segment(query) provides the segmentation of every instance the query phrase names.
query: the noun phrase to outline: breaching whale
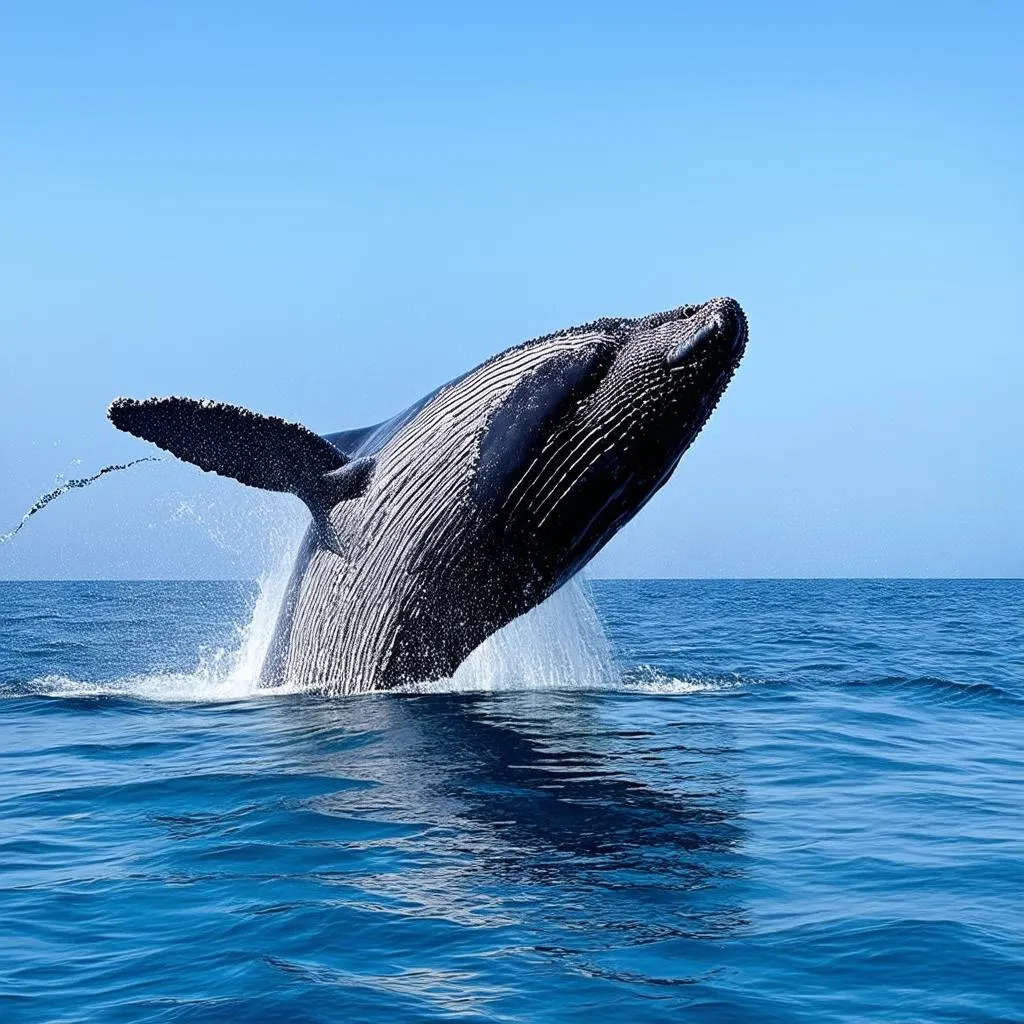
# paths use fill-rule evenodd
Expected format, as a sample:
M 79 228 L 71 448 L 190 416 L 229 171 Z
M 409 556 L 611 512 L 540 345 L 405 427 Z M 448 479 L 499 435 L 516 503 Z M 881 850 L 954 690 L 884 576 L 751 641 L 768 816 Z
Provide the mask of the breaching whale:
M 263 684 L 298 684 L 332 693 L 349 693 L 445 678 L 489 635 L 545 599 L 581 569 L 666 481 L 720 399 L 746 349 L 747 319 L 734 299 L 720 298 L 634 319 L 606 319 L 556 332 L 505 350 L 381 424 L 320 436 L 302 425 L 212 401 L 184 398 L 116 399 L 107 412 L 113 424 L 198 466 L 255 487 L 294 493 L 307 504 L 313 518 L 298 554 L 260 678 Z

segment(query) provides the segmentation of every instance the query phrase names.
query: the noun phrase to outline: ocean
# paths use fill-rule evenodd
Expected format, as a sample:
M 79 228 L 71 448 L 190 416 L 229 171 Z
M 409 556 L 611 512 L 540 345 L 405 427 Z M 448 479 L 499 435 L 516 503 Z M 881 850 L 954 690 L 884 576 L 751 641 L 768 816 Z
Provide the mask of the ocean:
M 595 581 L 571 588 L 488 644 L 451 681 L 401 692 L 338 698 L 254 687 L 274 601 L 266 586 L 204 582 L 0 582 L 0 1020 L 5 1022 L 392 1021 L 505 1022 L 1024 1022 L 1024 581 Z

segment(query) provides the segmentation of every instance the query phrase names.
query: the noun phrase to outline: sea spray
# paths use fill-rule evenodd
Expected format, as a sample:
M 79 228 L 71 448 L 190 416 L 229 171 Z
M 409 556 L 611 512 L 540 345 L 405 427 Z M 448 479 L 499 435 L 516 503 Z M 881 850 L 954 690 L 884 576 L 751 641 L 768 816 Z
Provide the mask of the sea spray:
M 173 499 L 167 518 L 191 522 L 217 546 L 240 561 L 256 557 L 262 565 L 247 618 L 238 622 L 233 642 L 198 648 L 193 670 L 132 675 L 113 682 L 94 682 L 51 675 L 32 680 L 30 692 L 57 697 L 127 696 L 145 700 L 175 702 L 238 701 L 258 696 L 300 692 L 306 689 L 300 681 L 281 687 L 261 687 L 258 679 L 275 627 L 307 519 L 290 500 L 277 495 L 256 494 L 240 509 L 180 495 Z M 585 582 L 577 576 L 539 606 L 499 630 L 473 651 L 452 677 L 402 688 L 413 692 L 437 692 L 598 688 L 611 685 L 621 678 Z M 31 515 L 68 490 L 86 485 L 108 473 L 158 458 L 147 457 L 122 465 L 106 467 L 91 477 L 69 481 L 38 500 L 15 529 L 0 540 L 11 538 Z
M 65 482 L 43 495 L 28 509 L 14 528 L 5 534 L 0 535 L 0 544 L 10 541 L 22 528 L 30 518 L 55 499 L 74 489 L 79 489 L 94 483 L 102 477 L 113 472 L 123 471 L 141 463 L 163 461 L 158 457 L 149 456 L 136 459 L 124 464 L 115 464 L 104 467 L 89 477 L 73 479 Z
M 404 687 L 411 692 L 440 692 L 596 688 L 611 685 L 619 676 L 609 643 L 584 582 L 573 579 L 546 601 L 492 635 L 472 653 L 450 678 Z M 280 549 L 273 568 L 261 576 L 249 621 L 239 628 L 239 645 L 231 650 L 217 650 L 203 657 L 196 672 L 188 676 L 163 677 L 162 685 L 170 684 L 165 699 L 234 700 L 261 694 L 273 695 L 300 692 L 306 689 L 300 682 L 278 687 L 259 687 L 258 677 L 273 634 L 289 578 L 296 544 L 291 539 Z M 148 695 L 159 699 L 147 680 Z
M 484 690 L 522 690 L 592 688 L 610 685 L 618 676 L 611 648 L 584 581 L 576 577 L 545 601 L 496 632 L 476 648 L 449 679 L 419 684 L 411 688 L 419 692 Z
M 173 702 L 234 701 L 308 690 L 299 680 L 285 686 L 267 687 L 259 685 L 260 672 L 270 644 L 307 519 L 292 498 L 254 493 L 243 506 L 181 495 L 169 499 L 168 519 L 188 522 L 237 561 L 262 564 L 246 617 L 239 618 L 232 641 L 197 648 L 194 669 L 183 671 L 153 672 L 100 682 L 50 675 L 35 679 L 26 687 L 30 692 L 55 697 L 127 696 L 145 700 Z M 639 666 L 625 673 L 618 666 L 593 603 L 586 580 L 577 576 L 537 607 L 502 628 L 476 648 L 451 677 L 402 687 L 407 692 L 531 691 L 615 688 L 645 692 L 675 693 L 737 685 L 734 680 L 678 679 Z M 35 503 L 11 535 L 34 513 L 65 491 L 91 483 L 105 474 L 156 458 L 145 458 L 119 466 L 109 466 L 90 477 L 67 482 Z
M 451 678 L 401 687 L 400 692 L 424 693 L 593 689 L 614 686 L 621 679 L 608 642 L 584 584 L 574 580 L 542 604 L 496 633 L 475 650 Z M 282 529 L 282 544 L 273 565 L 261 575 L 247 613 L 239 617 L 233 641 L 197 648 L 193 669 L 128 675 L 113 681 L 94 681 L 58 675 L 41 676 L 0 695 L 9 697 L 27 693 L 60 698 L 119 697 L 165 703 L 230 702 L 300 693 L 313 688 L 303 686 L 301 681 L 274 687 L 260 686 L 259 674 L 270 643 L 291 572 L 295 546 L 289 530 Z
M 186 700 L 236 700 L 256 696 L 301 692 L 308 689 L 300 680 L 278 687 L 259 686 L 259 674 L 269 647 L 307 519 L 287 497 L 259 493 L 244 512 L 244 529 L 239 529 L 238 520 L 226 523 L 217 503 L 201 507 L 194 501 L 178 501 L 172 515 L 192 522 L 224 550 L 237 556 L 256 550 L 266 568 L 260 573 L 249 619 L 238 627 L 236 646 L 201 651 L 197 670 L 190 674 L 145 677 L 131 681 L 133 686 L 143 685 L 149 699 Z M 449 678 L 402 687 L 412 692 L 437 692 L 595 688 L 614 685 L 621 677 L 584 578 L 577 576 L 544 602 L 486 639 Z
M 304 528 L 304 516 L 286 514 L 278 502 L 265 499 L 253 501 L 246 519 L 248 542 L 261 551 L 266 568 L 259 574 L 248 618 L 236 626 L 236 642 L 232 645 L 200 650 L 197 668 L 191 673 L 148 676 L 126 681 L 137 694 L 156 700 L 241 700 L 260 694 L 278 694 L 301 691 L 301 686 L 264 688 L 259 686 L 259 676 L 274 630 Z M 232 533 L 219 524 L 216 528 L 207 528 L 208 535 L 220 546 L 233 551 L 238 547 Z

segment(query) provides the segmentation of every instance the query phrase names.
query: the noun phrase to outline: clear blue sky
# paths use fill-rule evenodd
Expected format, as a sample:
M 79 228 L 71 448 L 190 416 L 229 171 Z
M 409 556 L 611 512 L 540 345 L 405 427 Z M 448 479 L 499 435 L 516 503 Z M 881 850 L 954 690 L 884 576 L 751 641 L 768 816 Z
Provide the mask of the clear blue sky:
M 61 473 L 74 476 L 151 450 L 111 428 L 103 415 L 112 397 L 175 393 L 218 398 L 292 418 L 325 432 L 379 420 L 495 351 L 531 336 L 603 315 L 635 315 L 725 293 L 743 302 L 752 326 L 747 357 L 722 404 L 668 486 L 600 558 L 596 569 L 606 575 L 1024 575 L 1024 241 L 1024 4 L 581 3 L 577 4 L 97 3 L 6 3 L 0 22 L 0 533 Z M 231 576 L 254 573 L 262 556 L 259 496 L 181 465 L 144 465 L 55 502 L 0 551 L 0 577 Z M 298 516 L 298 500 L 284 497 L 274 507 Z

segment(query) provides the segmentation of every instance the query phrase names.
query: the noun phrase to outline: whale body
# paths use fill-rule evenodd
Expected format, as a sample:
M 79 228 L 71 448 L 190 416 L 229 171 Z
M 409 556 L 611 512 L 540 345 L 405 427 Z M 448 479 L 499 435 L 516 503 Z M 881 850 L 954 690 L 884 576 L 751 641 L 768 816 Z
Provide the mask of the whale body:
M 116 399 L 107 413 L 114 424 L 200 467 L 260 488 L 297 494 L 313 515 L 298 554 L 260 678 L 265 685 L 296 684 L 332 693 L 350 693 L 448 677 L 492 633 L 544 600 L 580 570 L 666 481 L 720 399 L 745 350 L 747 319 L 734 299 L 720 298 L 634 319 L 604 319 L 537 338 L 503 351 L 382 424 L 320 436 L 304 426 L 217 402 L 185 398 Z

